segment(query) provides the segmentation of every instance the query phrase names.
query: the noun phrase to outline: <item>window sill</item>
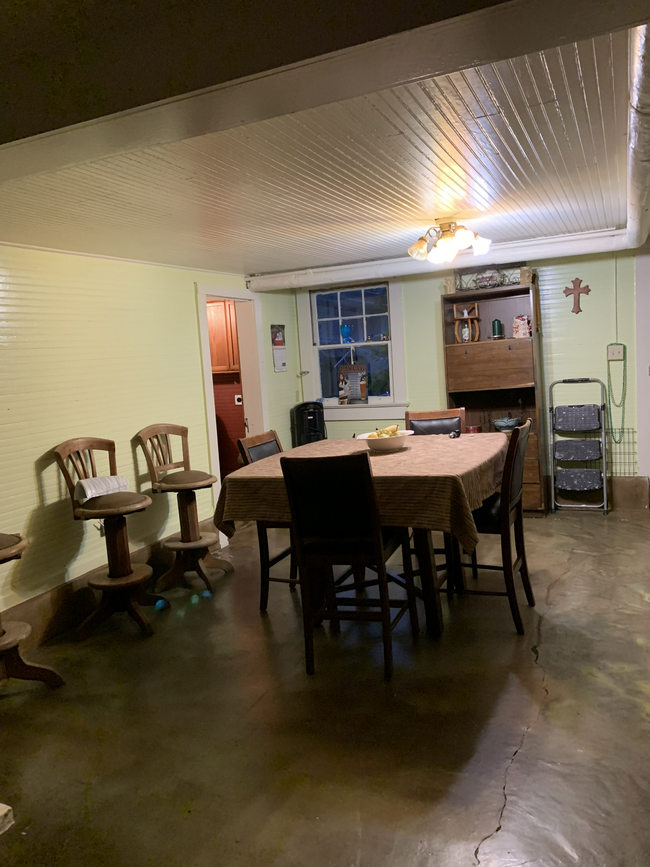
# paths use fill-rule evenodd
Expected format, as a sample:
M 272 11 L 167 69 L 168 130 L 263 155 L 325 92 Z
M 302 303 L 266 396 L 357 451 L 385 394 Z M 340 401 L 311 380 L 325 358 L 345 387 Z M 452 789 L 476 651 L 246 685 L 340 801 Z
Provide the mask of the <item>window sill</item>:
M 403 418 L 405 411 L 409 405 L 408 403 L 393 403 L 389 404 L 384 403 L 364 406 L 324 406 L 324 415 L 325 421 L 381 420 L 390 420 Z

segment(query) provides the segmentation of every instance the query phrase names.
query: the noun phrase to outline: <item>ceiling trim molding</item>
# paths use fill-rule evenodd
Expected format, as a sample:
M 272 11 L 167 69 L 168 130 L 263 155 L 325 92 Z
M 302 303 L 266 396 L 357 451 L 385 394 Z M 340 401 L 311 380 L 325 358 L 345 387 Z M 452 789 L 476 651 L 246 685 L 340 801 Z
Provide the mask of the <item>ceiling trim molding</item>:
M 256 292 L 351 284 L 373 280 L 384 280 L 389 278 L 446 272 L 450 273 L 453 269 L 476 266 L 484 263 L 486 267 L 510 262 L 560 258 L 607 253 L 629 249 L 627 229 L 613 230 L 608 230 L 497 244 L 493 244 L 488 255 L 476 257 L 469 251 L 459 253 L 451 267 L 448 263 L 437 265 L 428 261 L 422 262 L 406 257 L 318 268 L 289 272 L 248 277 L 246 282 L 249 289 Z
M 492 7 L 236 81 L 12 143 L 0 147 L 0 182 L 56 170 L 69 166 L 217 132 L 386 89 L 398 85 L 546 49 L 638 25 L 648 20 L 647 0 L 629 0 L 625 3 L 595 3 L 591 0 L 544 0 L 515 0 Z

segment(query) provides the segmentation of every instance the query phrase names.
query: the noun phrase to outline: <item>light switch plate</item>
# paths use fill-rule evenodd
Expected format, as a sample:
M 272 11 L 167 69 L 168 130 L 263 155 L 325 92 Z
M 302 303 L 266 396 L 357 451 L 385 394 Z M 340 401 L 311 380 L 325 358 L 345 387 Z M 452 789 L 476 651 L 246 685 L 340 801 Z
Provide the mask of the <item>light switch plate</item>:
M 235 395 L 235 405 L 243 405 L 243 399 L 242 395 Z
M 607 348 L 607 357 L 608 361 L 615 360 L 623 360 L 623 354 L 624 348 L 622 344 L 610 344 Z

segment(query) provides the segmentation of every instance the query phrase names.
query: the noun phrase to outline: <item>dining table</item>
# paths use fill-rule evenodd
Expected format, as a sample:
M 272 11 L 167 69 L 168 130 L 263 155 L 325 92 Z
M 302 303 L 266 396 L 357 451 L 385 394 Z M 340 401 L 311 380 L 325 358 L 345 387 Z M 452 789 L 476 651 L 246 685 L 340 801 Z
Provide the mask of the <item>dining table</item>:
M 421 595 L 425 609 L 428 634 L 440 636 L 443 626 L 440 598 L 437 588 L 435 559 L 431 531 L 441 531 L 454 537 L 467 553 L 473 552 L 478 542 L 478 535 L 472 513 L 500 487 L 507 449 L 507 437 L 502 433 L 477 433 L 451 438 L 446 435 L 411 436 L 403 448 L 396 451 L 371 451 L 363 439 L 327 439 L 314 442 L 259 460 L 226 476 L 223 480 L 214 515 L 214 525 L 227 536 L 232 537 L 236 530 L 236 522 L 266 521 L 291 523 L 291 516 L 280 462 L 281 458 L 349 455 L 363 451 L 369 454 L 382 526 L 411 528 L 420 573 Z M 352 493 L 341 486 L 341 508 L 349 513 L 354 501 L 348 500 Z M 312 496 L 319 497 L 316 489 Z

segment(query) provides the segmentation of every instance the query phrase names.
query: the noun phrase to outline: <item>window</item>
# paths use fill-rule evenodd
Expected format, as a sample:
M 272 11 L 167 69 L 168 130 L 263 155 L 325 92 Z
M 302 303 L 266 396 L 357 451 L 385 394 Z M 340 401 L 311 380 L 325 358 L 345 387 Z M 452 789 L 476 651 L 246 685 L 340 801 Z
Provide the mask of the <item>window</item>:
M 306 292 L 298 295 L 301 338 L 301 353 L 308 350 L 304 334 L 309 324 L 310 350 L 313 356 L 307 381 L 303 380 L 305 399 L 322 399 L 328 418 L 378 417 L 376 408 L 385 406 L 387 412 L 395 412 L 391 407 L 404 405 L 403 345 L 401 310 L 401 286 L 376 285 Z M 309 308 L 309 323 L 305 303 Z

